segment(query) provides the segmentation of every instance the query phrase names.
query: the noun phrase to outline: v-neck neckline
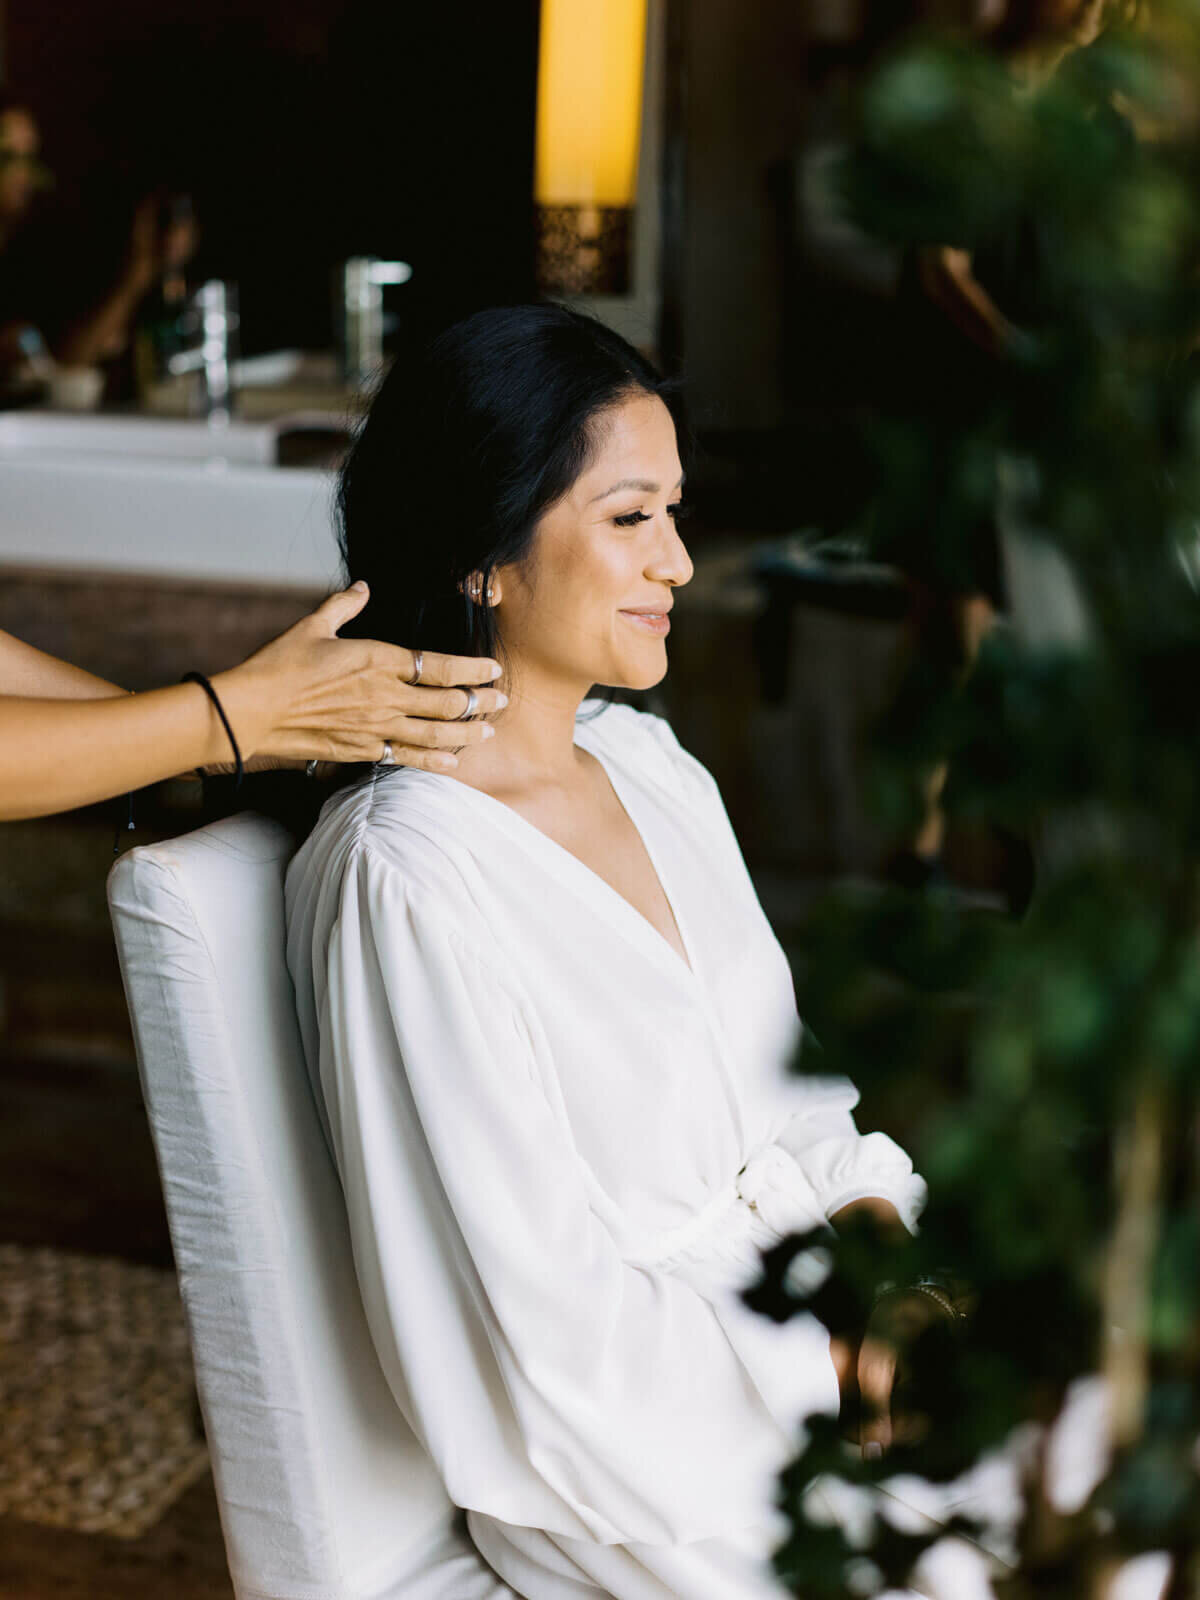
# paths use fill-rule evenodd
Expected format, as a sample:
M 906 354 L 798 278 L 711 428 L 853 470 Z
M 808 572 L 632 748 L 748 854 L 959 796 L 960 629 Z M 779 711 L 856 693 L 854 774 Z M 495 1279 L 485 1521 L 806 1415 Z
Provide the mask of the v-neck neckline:
M 580 739 L 581 725 L 576 725 L 574 743 L 596 760 L 640 842 L 675 925 L 684 954 L 680 953 L 660 930 L 639 909 L 594 869 L 509 804 L 448 774 L 426 774 L 464 794 L 477 797 L 520 840 L 535 842 L 562 860 L 569 872 L 593 889 L 597 902 L 631 934 L 637 929 L 638 942 L 661 961 L 666 961 L 686 978 L 695 982 L 697 975 L 692 944 L 678 906 L 667 885 L 656 849 L 635 814 L 636 803 L 631 807 L 627 787 L 589 738 Z
M 621 782 L 598 751 L 582 743 L 581 747 L 596 761 L 641 845 L 673 922 L 683 951 L 682 955 L 650 919 L 601 875 L 562 846 L 558 846 L 609 891 L 640 921 L 692 978 L 696 975 L 691 951 L 677 907 L 668 890 L 654 849 L 633 815 Z M 553 845 L 558 842 L 543 834 Z

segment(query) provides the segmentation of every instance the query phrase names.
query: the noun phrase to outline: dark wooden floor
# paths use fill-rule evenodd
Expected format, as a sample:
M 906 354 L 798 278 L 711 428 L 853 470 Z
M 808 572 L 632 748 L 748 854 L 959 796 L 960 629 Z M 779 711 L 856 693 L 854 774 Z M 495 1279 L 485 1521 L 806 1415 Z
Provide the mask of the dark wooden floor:
M 146 1263 L 170 1265 L 171 1254 L 155 1163 L 123 1016 L 102 979 L 106 956 L 102 945 L 87 955 L 71 1007 L 46 992 L 39 999 L 25 989 L 22 1016 L 10 1016 L 9 1052 L 0 1049 L 0 1240 L 114 1255 Z M 138 1540 L 69 1533 L 13 1519 L 0 1519 L 0 1597 L 4 1600 L 163 1600 L 232 1600 L 211 1477 L 207 1476 L 178 1499 L 157 1524 Z M 25 1051 L 11 1050 L 14 1041 L 25 1041 Z
M 226 1565 L 211 1477 L 206 1477 L 186 1492 L 150 1531 L 136 1541 L 65 1532 L 11 1519 L 0 1519 L 0 1595 L 5 1600 L 164 1600 L 232 1600 L 233 1591 Z

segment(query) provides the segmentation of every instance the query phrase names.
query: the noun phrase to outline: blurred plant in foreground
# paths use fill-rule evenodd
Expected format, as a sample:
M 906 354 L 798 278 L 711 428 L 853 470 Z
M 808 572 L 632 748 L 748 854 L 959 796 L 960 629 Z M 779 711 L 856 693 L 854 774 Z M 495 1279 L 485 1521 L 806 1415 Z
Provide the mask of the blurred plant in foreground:
M 775 1556 L 779 1578 L 805 1600 L 841 1600 L 902 1586 L 939 1531 L 864 1513 L 865 1492 L 903 1473 L 946 1485 L 1006 1441 L 1023 1440 L 1024 1508 L 998 1595 L 1100 1600 L 1122 1560 L 1149 1549 L 1172 1554 L 1171 1599 L 1200 1596 L 1200 433 L 1200 77 L 1200 6 L 1161 7 L 1137 27 L 1110 29 L 1035 82 L 1018 83 L 999 57 L 955 39 L 923 35 L 889 56 L 864 83 L 856 139 L 843 171 L 847 204 L 861 227 L 900 248 L 937 244 L 1019 261 L 1020 302 L 992 381 L 933 460 L 923 415 L 877 420 L 870 440 L 881 471 L 870 536 L 882 556 L 923 543 L 925 566 L 953 589 L 970 584 L 972 541 L 998 521 L 1007 554 L 1051 551 L 1032 617 L 1014 597 L 1012 620 L 990 632 L 972 672 L 954 683 L 913 675 L 880 732 L 877 788 L 885 816 L 900 832 L 921 820 L 922 775 L 947 760 L 949 817 L 1002 825 L 1036 842 L 1037 891 L 1021 919 L 973 909 L 950 894 L 858 891 L 829 902 L 804 931 L 797 972 L 800 1008 L 821 1049 L 804 1051 L 796 1070 L 846 1071 L 869 1095 L 884 1082 L 924 1110 L 913 1146 L 932 1196 L 918 1236 L 900 1247 L 867 1234 L 785 1240 L 746 1300 L 777 1320 L 811 1308 L 840 1336 L 856 1336 L 877 1284 L 949 1267 L 970 1279 L 977 1299 L 966 1337 L 939 1326 L 911 1351 L 906 1397 L 922 1426 L 881 1461 L 865 1462 L 819 1417 L 779 1489 L 793 1533 Z M 1047 1441 L 1073 1382 L 1092 1373 L 1107 1381 L 1109 1443 L 1074 1505 L 1055 1498 L 1047 1477 Z M 832 1521 L 809 1492 L 816 1481 L 858 1515 Z M 815 1246 L 833 1253 L 833 1275 L 805 1273 Z

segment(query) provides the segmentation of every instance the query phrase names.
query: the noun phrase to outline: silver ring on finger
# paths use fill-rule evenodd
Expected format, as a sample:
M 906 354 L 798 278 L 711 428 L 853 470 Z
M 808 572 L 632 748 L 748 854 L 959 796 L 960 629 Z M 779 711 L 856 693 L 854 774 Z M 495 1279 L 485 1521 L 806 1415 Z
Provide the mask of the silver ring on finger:
M 419 649 L 413 651 L 413 675 L 406 681 L 413 686 L 418 686 L 421 682 L 423 667 L 423 651 Z
M 476 716 L 478 705 L 478 695 L 474 689 L 468 689 L 466 706 L 459 716 L 450 720 L 467 720 Z
M 383 744 L 383 750 L 381 756 L 376 764 L 379 765 L 390 766 L 395 764 L 395 758 L 393 748 L 390 741 L 385 740 Z

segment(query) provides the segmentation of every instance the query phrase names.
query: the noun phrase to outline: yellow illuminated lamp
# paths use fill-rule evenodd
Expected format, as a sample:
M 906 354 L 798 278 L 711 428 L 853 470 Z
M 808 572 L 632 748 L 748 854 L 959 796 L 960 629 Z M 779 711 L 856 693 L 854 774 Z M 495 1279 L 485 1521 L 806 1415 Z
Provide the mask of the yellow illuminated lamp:
M 535 170 L 539 288 L 548 293 L 622 293 L 628 291 L 632 216 L 636 191 L 646 25 L 646 0 L 541 0 Z

